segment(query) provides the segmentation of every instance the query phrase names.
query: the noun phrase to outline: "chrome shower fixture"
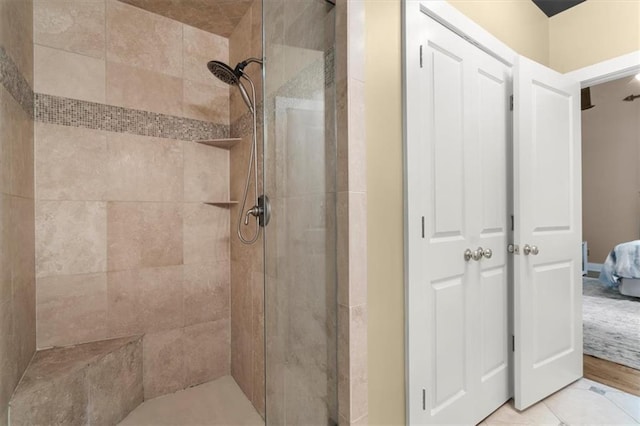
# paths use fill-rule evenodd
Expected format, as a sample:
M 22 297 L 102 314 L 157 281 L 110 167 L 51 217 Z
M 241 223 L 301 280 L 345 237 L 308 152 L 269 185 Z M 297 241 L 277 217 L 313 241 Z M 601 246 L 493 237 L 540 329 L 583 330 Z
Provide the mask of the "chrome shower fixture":
M 254 244 L 258 239 L 262 228 L 268 224 L 270 216 L 269 198 L 265 195 L 259 195 L 258 188 L 258 164 L 257 137 L 256 98 L 254 82 L 243 70 L 250 64 L 255 63 L 262 65 L 263 61 L 256 58 L 249 58 L 240 62 L 232 69 L 228 64 L 215 60 L 209 61 L 206 66 L 212 74 L 221 81 L 229 85 L 238 87 L 239 91 L 253 118 L 253 128 L 251 153 L 249 161 L 247 175 L 242 204 L 239 211 L 237 226 L 237 234 L 241 242 L 245 244 Z M 245 212 L 252 172 L 254 176 L 255 205 Z M 241 226 L 249 226 L 250 215 L 254 217 L 256 229 L 251 238 L 245 238 Z M 251 98 L 241 80 L 242 79 L 248 80 L 251 90 Z
M 229 85 L 237 86 L 245 103 L 253 114 L 255 106 L 252 103 L 244 86 L 240 80 L 240 78 L 245 78 L 252 84 L 253 84 L 249 78 L 244 72 L 244 68 L 251 63 L 257 63 L 261 65 L 264 62 L 256 58 L 249 58 L 237 64 L 233 69 L 227 64 L 220 61 L 214 60 L 207 63 L 207 67 L 212 74 L 221 81 Z

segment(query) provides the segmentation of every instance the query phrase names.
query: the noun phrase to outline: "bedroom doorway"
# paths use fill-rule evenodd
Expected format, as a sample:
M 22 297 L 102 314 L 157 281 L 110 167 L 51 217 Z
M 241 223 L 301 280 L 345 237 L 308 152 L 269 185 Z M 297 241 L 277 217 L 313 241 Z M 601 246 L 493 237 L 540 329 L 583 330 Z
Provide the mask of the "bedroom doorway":
M 620 280 L 619 276 L 640 278 L 640 269 L 636 270 L 635 264 L 640 248 L 640 154 L 640 76 L 630 75 L 583 89 L 582 112 L 583 272 L 584 375 L 588 378 L 640 396 L 640 296 L 640 281 Z

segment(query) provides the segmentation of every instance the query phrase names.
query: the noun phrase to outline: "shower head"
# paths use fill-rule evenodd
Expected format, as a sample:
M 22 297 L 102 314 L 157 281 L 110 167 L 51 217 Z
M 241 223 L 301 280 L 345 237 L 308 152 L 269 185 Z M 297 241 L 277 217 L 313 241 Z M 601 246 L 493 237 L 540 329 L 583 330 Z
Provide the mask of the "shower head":
M 255 113 L 254 105 L 250 100 L 246 90 L 240 79 L 242 77 L 250 81 L 250 79 L 245 74 L 243 70 L 249 64 L 254 62 L 262 65 L 262 61 L 255 58 L 250 58 L 237 64 L 234 70 L 228 65 L 220 61 L 213 60 L 207 63 L 207 66 L 210 72 L 218 79 L 227 84 L 237 86 L 244 101 L 251 113 Z
M 219 61 L 213 60 L 209 62 L 208 61 L 207 66 L 210 72 L 217 78 L 223 82 L 230 85 L 237 85 L 239 82 L 239 75 L 236 75 L 236 72 L 228 65 Z

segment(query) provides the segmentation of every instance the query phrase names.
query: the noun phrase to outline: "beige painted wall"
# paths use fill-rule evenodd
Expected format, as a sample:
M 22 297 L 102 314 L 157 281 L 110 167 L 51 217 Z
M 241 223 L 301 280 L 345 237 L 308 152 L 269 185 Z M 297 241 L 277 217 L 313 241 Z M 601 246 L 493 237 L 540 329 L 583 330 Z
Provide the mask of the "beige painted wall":
M 404 425 L 404 334 L 402 154 L 401 77 L 401 2 L 397 0 L 366 0 L 366 101 L 368 185 L 368 231 L 369 377 L 369 424 Z M 549 46 L 555 46 L 558 31 L 549 32 L 549 21 L 529 0 L 494 1 L 450 0 L 453 5 L 519 53 L 549 66 Z M 581 66 L 597 62 L 628 51 L 629 47 L 616 46 L 609 54 L 606 44 L 595 53 L 579 49 L 573 62 Z M 617 37 L 608 39 L 610 44 L 637 37 L 637 24 L 630 23 L 616 30 Z M 585 16 L 571 13 L 570 24 L 575 28 L 585 27 L 597 14 Z M 622 6 L 615 8 L 616 13 L 628 14 L 636 10 L 629 6 L 627 11 Z M 630 22 L 626 19 L 619 22 Z
M 640 50 L 640 1 L 634 0 L 587 0 L 587 1 L 551 18 L 549 22 L 550 46 L 549 53 L 550 57 L 549 66 L 561 72 L 567 72 L 635 51 Z
M 640 238 L 640 167 L 639 162 L 640 146 L 640 101 L 626 102 L 621 100 L 627 95 L 640 93 L 640 82 L 631 76 L 622 79 L 592 87 L 592 102 L 596 107 L 582 112 L 583 158 L 583 239 L 589 243 L 589 261 L 595 263 L 603 263 L 608 253 L 616 244 Z
M 403 190 L 402 129 L 401 27 L 400 2 L 393 0 L 366 0 L 366 80 L 365 89 L 367 145 L 368 237 L 368 314 L 369 424 L 404 424 L 404 324 L 403 255 Z

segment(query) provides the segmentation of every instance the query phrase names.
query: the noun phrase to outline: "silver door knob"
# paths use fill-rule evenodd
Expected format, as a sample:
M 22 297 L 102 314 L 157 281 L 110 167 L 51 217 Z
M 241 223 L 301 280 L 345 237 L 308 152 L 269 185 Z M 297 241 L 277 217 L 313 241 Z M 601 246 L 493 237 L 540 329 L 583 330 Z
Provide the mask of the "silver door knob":
M 482 247 L 478 247 L 478 249 L 473 252 L 473 260 L 478 261 L 482 259 L 484 251 Z
M 480 246 L 477 250 L 473 251 L 469 249 L 466 249 L 464 253 L 464 258 L 467 262 L 471 260 L 472 259 L 476 261 L 478 261 L 482 259 L 484 251 L 483 250 Z
M 470 249 L 466 249 L 464 253 L 464 258 L 466 262 L 470 261 L 473 257 L 473 253 Z
M 530 255 L 528 254 L 534 255 L 538 255 L 539 251 L 538 247 L 534 245 L 533 246 L 529 246 L 527 243 L 523 248 L 522 252 L 523 250 L 524 255 Z
M 489 259 L 492 257 L 492 250 L 490 249 L 484 249 L 482 255 L 483 253 L 484 258 Z

